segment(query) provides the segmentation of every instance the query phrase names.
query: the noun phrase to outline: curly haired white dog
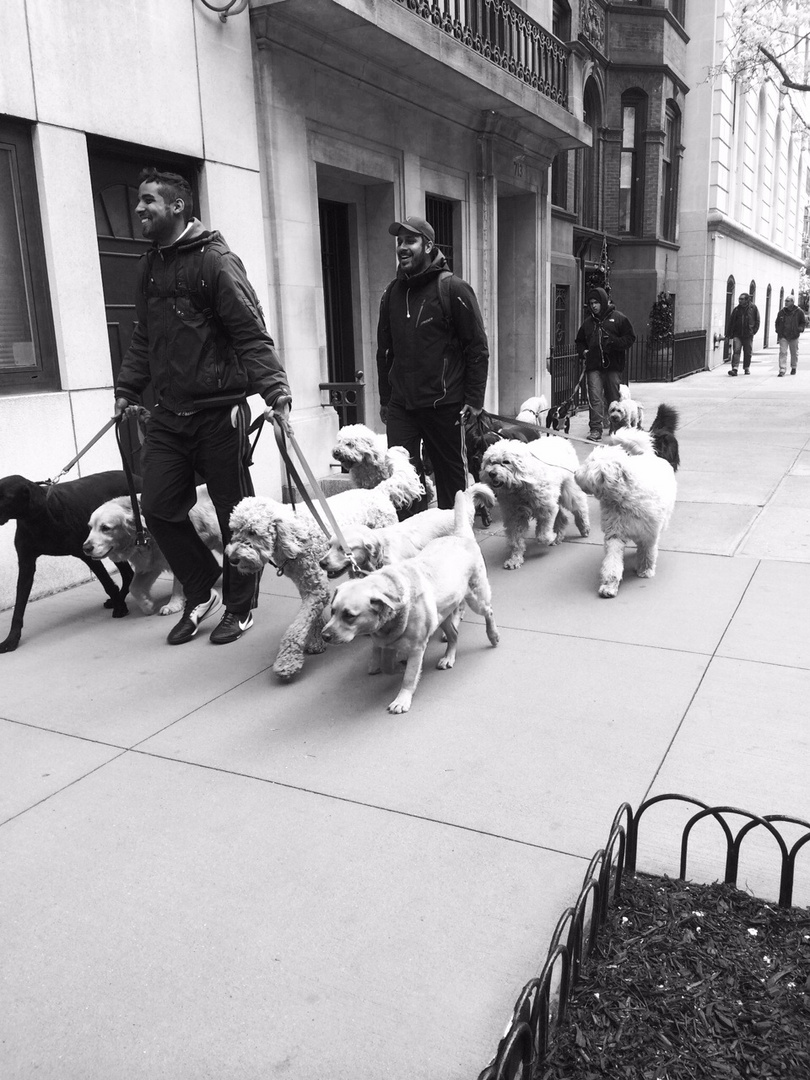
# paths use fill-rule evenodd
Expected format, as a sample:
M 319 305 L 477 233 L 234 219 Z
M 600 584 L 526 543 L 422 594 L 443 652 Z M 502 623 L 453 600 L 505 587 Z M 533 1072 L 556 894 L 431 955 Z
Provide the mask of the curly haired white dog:
M 332 451 L 333 458 L 346 468 L 355 487 L 370 490 L 396 474 L 417 475 L 407 451 L 404 447 L 389 447 L 385 435 L 378 434 L 363 424 L 346 425 L 339 431 L 337 441 Z M 397 504 L 399 509 L 408 506 L 413 500 L 409 498 Z
M 544 415 L 548 410 L 548 402 L 545 395 L 541 395 L 526 399 L 521 405 L 520 410 L 516 417 L 517 420 L 534 424 L 538 426 L 544 426 Z
M 636 547 L 636 574 L 642 578 L 654 577 L 660 537 L 669 522 L 675 503 L 677 487 L 673 468 L 668 462 L 652 453 L 629 455 L 620 445 L 596 448 L 576 472 L 576 480 L 583 491 L 596 497 L 600 504 L 602 528 L 604 533 L 604 552 L 598 592 L 601 597 L 610 598 L 617 595 L 623 574 L 625 545 L 634 543 Z
M 572 445 L 560 436 L 547 436 L 527 444 L 514 440 L 504 440 L 489 447 L 484 454 L 481 471 L 481 483 L 471 489 L 474 495 L 494 494 L 502 513 L 510 550 L 509 557 L 503 566 L 507 569 L 517 569 L 523 564 L 529 521 L 534 518 L 536 539 L 550 546 L 563 541 L 570 511 L 581 536 L 588 536 L 590 531 L 589 514 L 586 500 L 574 481 L 574 475 L 579 463 Z
M 643 429 L 644 412 L 643 405 L 631 399 L 629 388 L 623 383 L 620 388 L 620 400 L 611 402 L 608 409 L 609 430 L 611 434 L 622 428 Z
M 329 599 L 328 578 L 318 562 L 329 547 L 329 541 L 309 512 L 303 509 L 296 513 L 288 506 L 266 497 L 248 497 L 238 503 L 230 518 L 232 538 L 225 550 L 226 557 L 239 570 L 247 573 L 256 572 L 269 562 L 296 584 L 301 598 L 301 607 L 283 636 L 273 667 L 276 677 L 287 682 L 303 667 L 304 653 L 320 653 L 326 649 L 322 638 L 323 611 Z M 404 497 L 409 501 L 418 496 L 421 487 L 414 471 L 413 477 L 396 475 L 369 490 L 351 489 L 331 497 L 327 502 L 339 525 L 362 524 L 372 528 L 394 524 L 397 520 L 396 508 Z

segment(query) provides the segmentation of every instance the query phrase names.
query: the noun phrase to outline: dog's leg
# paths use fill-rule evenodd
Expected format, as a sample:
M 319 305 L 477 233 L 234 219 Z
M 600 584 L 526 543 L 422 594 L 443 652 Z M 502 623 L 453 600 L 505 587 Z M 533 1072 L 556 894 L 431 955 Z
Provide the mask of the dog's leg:
M 383 668 L 382 657 L 383 649 L 376 644 L 372 643 L 371 651 L 368 664 L 367 673 L 371 675 L 379 674 Z
M 636 573 L 639 578 L 650 578 L 654 577 L 656 568 L 658 552 L 658 537 L 646 542 L 638 542 L 636 556 Z
M 559 504 L 558 499 L 535 501 L 531 509 L 535 519 L 535 537 L 539 542 L 549 546 L 559 543 L 562 538 L 558 533 L 556 528 Z
M 321 612 L 314 621 L 307 635 L 304 645 L 304 653 L 310 655 L 316 655 L 326 651 L 326 644 L 323 639 L 322 634 L 324 623 L 323 613 Z
M 590 526 L 589 511 L 586 496 L 572 478 L 563 482 L 563 502 L 566 507 L 573 515 L 575 524 L 582 537 L 587 537 L 590 532 Z
M 598 593 L 602 598 L 612 598 L 617 595 L 623 574 L 624 566 L 624 540 L 617 537 L 605 537 L 603 562 L 601 567 L 600 582 Z
M 494 614 L 491 604 L 491 591 L 484 564 L 482 567 L 471 580 L 465 600 L 476 614 L 482 616 L 485 620 L 487 636 L 492 646 L 497 646 L 499 642 L 499 632 L 494 618 Z
M 15 604 L 9 633 L 7 637 L 0 645 L 0 653 L 7 653 L 16 650 L 20 642 L 25 610 L 30 596 L 34 578 L 37 557 L 24 554 L 18 550 L 18 575 Z
M 303 668 L 305 644 L 317 621 L 322 618 L 322 613 L 329 600 L 329 589 L 325 586 L 315 592 L 302 597 L 302 604 L 293 620 L 282 637 L 278 653 L 272 667 L 274 674 L 282 681 L 288 681 Z
M 122 582 L 121 588 L 117 587 L 101 561 L 83 555 L 79 557 L 90 569 L 102 585 L 109 598 L 104 604 L 105 608 L 112 609 L 112 618 L 122 618 L 128 614 L 128 608 L 125 602 L 125 597 L 128 591 L 134 575 L 132 568 L 128 562 L 114 564 L 120 571 Z
M 454 667 L 457 649 L 459 626 L 461 617 L 460 608 L 456 608 L 445 618 L 441 624 L 443 631 L 443 639 L 447 644 L 445 652 L 438 662 L 437 667 L 440 671 Z
M 175 576 L 173 578 L 172 592 L 169 601 L 160 608 L 159 614 L 163 616 L 177 613 L 183 610 L 185 602 L 185 596 L 182 584 Z M 149 586 L 153 585 L 159 575 L 160 574 L 156 574 Z
M 410 708 L 413 696 L 421 675 L 426 642 L 422 647 L 414 650 L 408 654 L 403 681 L 398 696 L 387 706 L 389 713 L 400 714 L 407 712 Z
M 529 513 L 525 507 L 520 507 L 505 516 L 505 531 L 511 554 L 504 564 L 504 568 L 510 570 L 518 569 L 523 564 L 526 544 L 525 535 L 528 527 Z

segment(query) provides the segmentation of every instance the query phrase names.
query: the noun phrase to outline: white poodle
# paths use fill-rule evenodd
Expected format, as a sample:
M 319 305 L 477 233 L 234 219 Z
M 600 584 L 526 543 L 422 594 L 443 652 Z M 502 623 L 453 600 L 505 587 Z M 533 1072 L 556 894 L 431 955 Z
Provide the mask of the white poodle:
M 541 427 L 545 426 L 545 415 L 548 410 L 548 403 L 545 395 L 541 395 L 530 398 L 523 402 L 517 415 L 516 419 L 520 421 L 534 424 Z
M 337 441 L 332 451 L 333 458 L 346 468 L 355 487 L 369 490 L 397 473 L 416 473 L 405 447 L 389 447 L 385 435 L 378 434 L 363 424 L 346 425 L 339 431 Z
M 511 553 L 504 565 L 506 569 L 517 569 L 524 563 L 525 539 L 530 519 L 535 519 L 535 538 L 549 546 L 563 541 L 568 518 L 567 511 L 571 512 L 581 536 L 588 536 L 590 529 L 587 502 L 574 481 L 574 475 L 579 463 L 572 445 L 560 436 L 548 436 L 529 443 L 523 443 L 516 440 L 503 440 L 489 447 L 484 454 L 481 471 L 481 484 L 472 486 L 473 495 L 494 494 L 501 509 Z
M 611 402 L 608 409 L 609 430 L 611 434 L 622 428 L 643 429 L 644 412 L 643 405 L 631 399 L 629 388 L 624 384 L 620 384 L 620 400 Z
M 327 577 L 319 562 L 329 547 L 330 538 L 326 536 L 310 513 L 302 508 L 296 513 L 288 506 L 266 497 L 248 497 L 238 503 L 230 518 L 232 538 L 224 554 L 238 570 L 248 573 L 256 572 L 269 563 L 294 582 L 301 597 L 301 607 L 283 636 L 272 670 L 280 680 L 288 681 L 303 667 L 304 653 L 323 653 L 325 646 L 322 638 L 323 612 L 330 595 Z M 338 525 L 362 524 L 372 528 L 394 524 L 397 520 L 396 508 L 405 497 L 409 502 L 418 497 L 421 487 L 414 471 L 413 477 L 396 475 L 369 490 L 351 489 L 327 499 Z
M 576 472 L 576 480 L 583 491 L 596 497 L 600 504 L 602 528 L 604 533 L 604 552 L 598 594 L 607 598 L 616 596 L 623 576 L 625 544 L 636 543 L 636 574 L 643 578 L 654 577 L 660 536 L 670 519 L 675 503 L 677 487 L 673 468 L 667 461 L 649 452 L 630 455 L 620 445 L 597 447 Z

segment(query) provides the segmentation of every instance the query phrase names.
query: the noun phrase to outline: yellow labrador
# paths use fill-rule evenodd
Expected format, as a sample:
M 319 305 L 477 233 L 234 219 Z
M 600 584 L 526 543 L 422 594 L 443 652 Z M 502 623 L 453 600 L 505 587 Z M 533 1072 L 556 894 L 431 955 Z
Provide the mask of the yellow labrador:
M 408 711 L 421 674 L 424 655 L 430 637 L 441 625 L 448 647 L 436 666 L 440 669 L 452 668 L 455 661 L 461 611 L 465 602 L 485 619 L 487 636 L 493 646 L 497 645 L 499 636 L 491 604 L 491 593 L 484 561 L 469 520 L 469 505 L 464 492 L 456 494 L 454 510 L 455 533 L 432 540 L 416 557 L 377 570 L 366 577 L 349 580 L 337 588 L 332 604 L 332 616 L 323 631 L 323 640 L 336 644 L 348 643 L 357 636 L 368 635 L 372 641 L 372 653 L 368 671 L 373 674 L 390 669 L 395 661 L 406 661 L 403 682 L 396 697 L 388 706 L 388 711 L 397 715 Z

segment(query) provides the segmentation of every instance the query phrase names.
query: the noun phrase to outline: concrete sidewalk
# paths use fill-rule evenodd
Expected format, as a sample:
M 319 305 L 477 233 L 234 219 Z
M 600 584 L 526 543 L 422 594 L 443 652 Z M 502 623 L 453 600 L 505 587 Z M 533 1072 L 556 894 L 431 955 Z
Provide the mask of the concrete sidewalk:
M 84 585 L 30 605 L 20 649 L 0 659 L 0 887 L 3 970 L 0 976 L 0 1075 L 6 1080 L 256 1080 L 277 1077 L 349 1080 L 472 1080 L 491 1057 L 521 986 L 539 970 L 559 914 L 575 899 L 590 857 L 603 844 L 617 806 L 663 792 L 681 792 L 712 803 L 808 818 L 810 643 L 810 360 L 792 377 L 778 380 L 775 349 L 755 356 L 751 376 L 729 379 L 725 367 L 669 385 L 636 384 L 649 423 L 661 399 L 681 410 L 679 498 L 654 580 L 639 580 L 629 571 L 615 601 L 596 595 L 602 540 L 595 503 L 593 534 L 547 550 L 530 543 L 522 570 L 504 571 L 505 541 L 497 524 L 481 533 L 502 641 L 492 650 L 478 618 L 464 620 L 456 669 L 435 671 L 440 645 L 433 642 L 411 713 L 395 718 L 386 713 L 393 678 L 365 676 L 366 642 L 310 658 L 297 682 L 280 686 L 269 673 L 275 647 L 298 602 L 289 582 L 266 573 L 255 629 L 232 647 L 211 648 L 205 634 L 182 648 L 166 648 L 167 619 L 108 620 L 97 584 Z M 677 872 L 674 823 L 652 813 L 638 849 L 640 870 Z M 739 884 L 773 897 L 776 871 L 767 845 L 752 845 L 742 863 Z M 708 833 L 695 842 L 693 873 L 715 879 L 723 869 Z M 809 848 L 799 866 L 796 902 L 810 903 Z M 586 434 L 586 417 L 579 415 L 571 434 Z

